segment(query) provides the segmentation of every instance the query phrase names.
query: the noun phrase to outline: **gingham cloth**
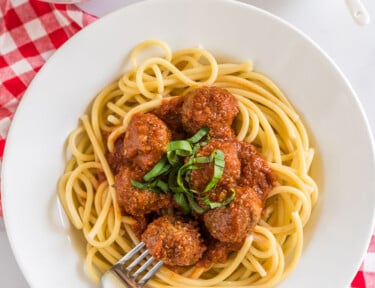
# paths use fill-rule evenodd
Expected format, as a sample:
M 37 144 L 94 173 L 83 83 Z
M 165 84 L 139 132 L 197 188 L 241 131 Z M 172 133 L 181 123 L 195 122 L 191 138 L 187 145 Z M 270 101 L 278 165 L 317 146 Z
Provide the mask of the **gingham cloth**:
M 51 4 L 34 0 L 0 0 L 0 170 L 3 156 L 7 133 L 14 113 L 27 87 L 35 75 L 50 56 L 57 49 L 67 40 L 82 28 L 97 18 L 83 12 L 74 5 Z M 1 199 L 0 194 L 0 217 L 2 216 Z
M 82 28 L 96 19 L 92 16 L 87 14 L 72 5 L 50 4 L 33 0 L 0 0 L 0 124 L 0 169 L 9 126 L 18 104 L 32 79 L 52 53 L 74 34 Z M 351 288 L 375 288 L 375 235 L 373 235 L 366 255 L 360 268 L 351 284 Z M 0 197 L 0 217 L 2 216 L 1 203 Z

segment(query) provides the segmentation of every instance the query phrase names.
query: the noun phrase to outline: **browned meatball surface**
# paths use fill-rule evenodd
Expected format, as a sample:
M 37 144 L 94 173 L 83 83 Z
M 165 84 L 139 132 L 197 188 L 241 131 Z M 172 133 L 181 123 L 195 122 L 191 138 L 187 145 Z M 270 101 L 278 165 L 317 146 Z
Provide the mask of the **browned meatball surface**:
M 149 113 L 145 114 L 139 113 L 133 116 L 127 128 L 124 139 L 124 154 L 125 158 L 130 160 L 135 164 L 144 170 L 148 171 L 158 162 L 166 151 L 167 144 L 171 139 L 171 132 L 165 123 L 153 114 Z
M 256 150 L 254 146 L 246 142 L 241 142 L 240 157 L 242 166 L 242 170 L 241 185 L 247 185 L 253 188 L 260 196 L 264 201 L 268 194 L 272 189 L 276 180 L 276 175 L 272 172 L 271 168 L 268 164 Z
M 136 167 L 129 167 L 125 166 L 121 168 L 119 173 L 115 177 L 115 182 L 114 187 L 116 191 L 117 200 L 120 206 L 127 213 L 131 215 L 140 216 L 151 212 L 160 210 L 161 208 L 172 207 L 173 205 L 171 194 L 161 194 L 148 190 L 141 190 L 131 185 L 131 180 L 141 181 L 145 173 Z
M 106 158 L 111 169 L 114 174 L 117 174 L 122 166 L 126 164 L 126 160 L 124 156 L 123 149 L 124 143 L 124 135 L 122 135 L 115 141 L 114 150 L 112 153 L 108 152 L 106 154 Z
M 240 177 L 241 169 L 241 163 L 238 154 L 240 147 L 239 141 L 225 140 L 216 140 L 214 139 L 209 141 L 209 143 L 200 149 L 197 153 L 197 157 L 204 156 L 209 156 L 215 150 L 220 150 L 224 152 L 225 167 L 221 178 L 218 183 L 218 185 L 228 185 L 232 184 Z M 198 191 L 202 192 L 205 188 L 212 178 L 214 174 L 214 164 L 212 161 L 211 163 L 201 164 L 196 164 L 200 169 L 192 171 L 190 178 L 190 183 L 192 188 Z
M 190 134 L 194 134 L 202 127 L 206 126 L 210 129 L 209 134 L 215 138 L 234 138 L 234 133 L 231 127 L 233 121 L 239 111 L 237 101 L 231 93 L 224 89 L 216 87 L 202 87 L 194 90 L 187 95 L 182 106 L 182 113 L 181 118 L 184 129 Z
M 160 107 L 152 111 L 153 115 L 154 114 L 166 123 L 172 133 L 172 139 L 176 140 L 188 138 L 186 136 L 186 132 L 184 131 L 181 119 L 182 106 L 184 101 L 184 97 L 180 96 L 175 96 L 177 97 L 172 97 L 163 99 L 162 104 Z
M 146 229 L 149 221 L 148 220 L 144 215 L 140 216 L 136 216 L 132 215 L 134 222 L 133 224 L 130 224 L 130 226 L 132 230 L 139 240 L 140 238 L 141 240 L 141 236 Z
M 196 224 L 191 221 L 187 221 L 182 218 L 169 215 L 165 215 L 151 222 L 142 236 L 142 241 L 146 242 L 146 246 L 152 256 L 170 266 L 187 266 L 195 264 L 202 256 L 206 248 L 201 239 Z
M 240 250 L 243 244 L 242 242 L 231 242 L 233 243 L 225 242 L 221 242 L 215 239 L 212 239 L 207 246 L 207 249 L 204 254 L 202 258 L 197 264 L 198 267 L 203 267 L 208 268 L 213 263 L 224 263 L 227 261 L 229 253 Z
M 227 206 L 210 210 L 203 215 L 204 222 L 207 229 L 213 237 L 223 242 L 241 242 L 249 235 L 261 216 L 261 212 L 263 207 L 262 202 L 257 193 L 249 187 L 234 186 L 233 188 L 236 194 L 234 200 Z

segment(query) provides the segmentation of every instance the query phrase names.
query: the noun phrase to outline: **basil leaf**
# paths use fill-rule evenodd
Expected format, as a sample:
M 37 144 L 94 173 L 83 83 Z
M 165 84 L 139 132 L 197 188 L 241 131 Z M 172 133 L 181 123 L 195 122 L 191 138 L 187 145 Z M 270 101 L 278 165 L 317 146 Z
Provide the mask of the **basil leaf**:
M 213 158 L 214 164 L 214 174 L 210 181 L 207 185 L 203 192 L 203 193 L 207 192 L 215 187 L 221 178 L 223 174 L 225 165 L 224 154 L 225 153 L 221 150 L 217 149 L 212 152 L 211 157 Z
M 176 151 L 168 151 L 167 153 L 167 157 L 168 161 L 173 167 L 180 166 L 181 164 L 181 162 L 179 158 L 176 153 Z
M 180 193 L 184 192 L 184 189 L 178 186 L 177 185 L 176 180 L 177 174 L 177 170 L 175 169 L 171 171 L 168 176 L 168 185 L 170 190 L 174 193 Z
M 203 164 L 212 162 L 212 157 L 208 156 L 200 156 L 202 157 L 197 157 L 192 159 L 192 163 L 198 163 Z
M 184 193 L 177 193 L 173 195 L 174 200 L 176 201 L 178 205 L 180 205 L 186 214 L 187 214 L 191 212 L 191 210 L 187 201 Z
M 201 207 L 195 202 L 194 197 L 190 194 L 188 194 L 186 195 L 191 208 L 196 212 L 199 214 L 203 214 L 206 210 Z
M 209 129 L 208 127 L 204 127 L 199 130 L 198 131 L 198 132 L 191 137 L 185 140 L 191 143 L 196 143 L 198 142 L 208 133 Z
M 155 189 L 156 187 L 158 188 L 164 193 L 166 194 L 167 193 L 170 191 L 168 184 L 163 181 L 159 179 L 159 181 L 158 179 L 155 183 Z
M 213 209 L 225 206 L 232 202 L 234 199 L 236 194 L 234 189 L 230 190 L 232 191 L 231 195 L 226 198 L 223 202 L 214 202 L 210 201 L 207 197 L 204 197 L 202 200 L 206 205 L 209 209 Z
M 171 166 L 167 163 L 168 158 L 164 155 L 158 163 L 154 165 L 154 166 L 149 172 L 144 175 L 143 180 L 147 182 L 151 181 L 152 179 L 165 173 L 169 170 Z
M 192 148 L 191 143 L 185 140 L 175 140 L 177 141 L 172 141 L 168 143 L 167 147 L 167 151 L 170 152 L 174 151 L 177 154 L 175 155 L 184 156 L 189 156 L 191 155 L 193 151 Z
M 142 190 L 147 189 L 148 189 L 149 185 L 150 184 L 144 183 L 139 182 L 135 180 L 132 180 L 131 178 L 131 185 L 137 188 Z

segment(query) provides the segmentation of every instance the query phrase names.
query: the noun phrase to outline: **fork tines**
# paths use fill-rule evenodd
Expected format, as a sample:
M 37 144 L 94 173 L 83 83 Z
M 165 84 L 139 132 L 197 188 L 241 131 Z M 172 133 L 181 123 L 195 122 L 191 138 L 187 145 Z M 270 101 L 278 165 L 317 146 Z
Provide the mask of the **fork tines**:
M 157 261 L 154 257 L 150 255 L 147 249 L 143 252 L 137 257 L 127 266 L 124 266 L 145 246 L 145 242 L 141 242 L 137 245 L 113 266 L 111 270 L 112 270 L 130 287 L 139 288 L 144 286 L 160 268 L 163 264 L 163 261 Z M 150 257 L 133 273 L 131 273 L 148 255 Z M 137 278 L 145 272 L 147 268 L 152 266 L 154 264 L 152 268 L 144 274 L 142 278 L 137 282 Z

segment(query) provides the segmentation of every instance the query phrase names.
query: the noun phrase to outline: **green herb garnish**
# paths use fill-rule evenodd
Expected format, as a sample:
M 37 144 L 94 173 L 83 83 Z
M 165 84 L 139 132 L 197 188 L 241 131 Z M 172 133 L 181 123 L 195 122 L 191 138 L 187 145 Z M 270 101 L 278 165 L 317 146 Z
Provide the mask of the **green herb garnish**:
M 206 145 L 209 141 L 208 128 L 204 127 L 191 137 L 185 140 L 178 140 L 169 142 L 167 146 L 167 152 L 161 159 L 143 178 L 144 182 L 139 182 L 131 179 L 131 185 L 139 189 L 147 189 L 157 193 L 172 193 L 175 201 L 181 206 L 185 213 L 195 212 L 201 214 L 208 210 L 228 205 L 235 198 L 235 190 L 224 202 L 211 202 L 208 198 L 201 195 L 206 193 L 216 187 L 222 176 L 225 167 L 224 154 L 222 150 L 217 149 L 212 152 L 210 156 L 196 156 L 198 149 Z M 201 169 L 195 164 L 205 164 L 213 162 L 214 168 L 214 174 L 210 181 L 201 194 L 190 187 L 190 175 L 193 170 Z M 195 201 L 200 198 L 206 207 L 204 209 Z

